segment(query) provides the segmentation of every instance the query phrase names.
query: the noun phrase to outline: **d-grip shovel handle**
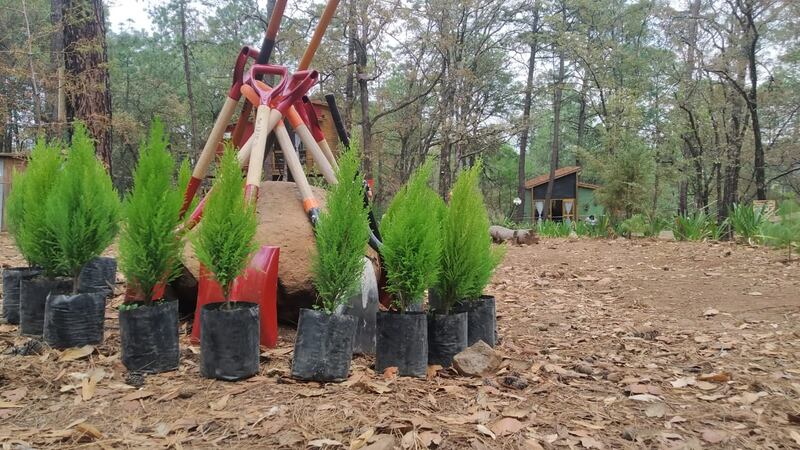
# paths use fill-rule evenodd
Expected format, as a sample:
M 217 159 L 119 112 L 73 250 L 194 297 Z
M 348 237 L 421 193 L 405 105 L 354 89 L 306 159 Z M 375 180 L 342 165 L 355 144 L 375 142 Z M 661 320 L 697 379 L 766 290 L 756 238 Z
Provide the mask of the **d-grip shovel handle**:
M 251 58 L 255 60 L 259 57 L 259 52 L 255 49 L 248 46 L 243 46 L 237 58 L 234 67 L 232 85 L 227 96 L 237 101 L 241 98 L 240 89 L 245 82 L 244 77 L 244 70 L 248 60 Z
M 348 134 L 344 127 L 344 123 L 342 119 L 333 94 L 325 94 L 325 99 L 329 106 L 330 112 L 339 138 L 346 148 L 350 146 L 350 142 Z
M 299 112 L 302 108 L 305 111 L 305 118 L 307 118 L 307 123 L 312 134 L 317 142 L 319 142 L 325 138 L 324 134 L 319 123 L 319 120 L 315 109 L 307 96 L 303 96 L 302 101 L 302 107 L 298 106 L 297 108 Z
M 284 89 L 288 81 L 288 69 L 284 66 L 273 65 L 269 64 L 262 65 L 254 64 L 250 70 L 250 78 L 247 83 L 252 87 L 259 96 L 260 99 L 258 104 L 269 106 L 276 94 Z M 281 76 L 281 79 L 274 89 L 270 90 L 264 90 L 254 82 L 260 76 L 265 75 L 265 74 Z
M 277 103 L 274 107 L 280 111 L 282 115 L 285 115 L 289 108 L 296 102 L 302 98 L 317 81 L 319 75 L 316 70 L 301 70 L 293 74 L 286 86 L 285 85 L 277 98 Z M 275 92 L 278 92 L 280 88 L 276 87 Z

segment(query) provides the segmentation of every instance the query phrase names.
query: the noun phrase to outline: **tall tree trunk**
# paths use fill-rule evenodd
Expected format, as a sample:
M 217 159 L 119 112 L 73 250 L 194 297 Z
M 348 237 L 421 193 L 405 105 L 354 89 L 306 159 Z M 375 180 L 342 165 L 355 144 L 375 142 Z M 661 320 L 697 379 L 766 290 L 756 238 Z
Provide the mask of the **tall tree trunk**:
M 345 85 L 345 103 L 344 120 L 346 129 L 352 129 L 352 118 L 355 100 L 355 93 L 354 88 L 356 72 L 355 68 L 357 64 L 356 59 L 357 28 L 356 25 L 356 0 L 348 0 L 348 17 L 346 25 L 347 47 L 347 75 Z
M 67 96 L 66 115 L 67 121 L 80 120 L 84 121 L 96 142 L 96 152 L 111 174 L 111 119 L 112 115 L 111 106 L 107 51 L 105 33 L 104 13 L 101 0 L 63 0 L 62 9 L 66 96 Z
M 192 86 L 192 81 L 189 58 L 189 47 L 187 39 L 186 0 L 179 0 L 179 7 L 180 33 L 180 41 L 182 53 L 184 75 L 187 92 L 187 99 L 189 106 L 189 110 L 191 126 L 191 133 L 189 141 L 191 152 L 199 152 L 200 150 L 197 144 L 196 140 L 198 136 L 197 119 L 195 111 L 195 104 Z
M 518 177 L 517 197 L 524 203 L 517 208 L 515 220 L 519 223 L 524 220 L 525 208 L 531 206 L 525 204 L 526 194 L 525 181 L 526 183 L 526 153 L 528 144 L 530 129 L 530 115 L 532 100 L 533 83 L 536 53 L 538 48 L 538 41 L 537 36 L 539 17 L 539 3 L 537 0 L 534 4 L 532 30 L 533 39 L 530 45 L 530 49 L 528 65 L 528 70 L 525 88 L 525 94 L 523 106 L 522 127 L 519 146 Z
M 561 127 L 561 104 L 565 71 L 564 55 L 560 52 L 559 57 L 559 63 L 558 76 L 555 87 L 553 106 L 553 133 L 551 151 L 551 156 L 549 177 L 546 191 L 544 211 L 544 219 L 552 219 L 551 202 L 555 178 L 555 173 L 559 163 L 559 154 Z
M 684 179 L 680 181 L 679 186 L 679 196 L 678 215 L 683 216 L 687 215 L 688 211 L 688 181 Z
M 34 112 L 34 123 L 39 125 L 43 119 L 41 108 L 41 96 L 39 90 L 39 86 L 35 69 L 33 54 L 33 40 L 31 32 L 29 16 L 27 9 L 27 4 L 26 0 L 21 0 L 21 4 L 26 32 L 26 41 L 28 53 L 28 62 L 30 74 L 30 82 L 32 93 L 32 104 Z
M 575 155 L 575 165 L 580 166 L 581 164 L 579 152 L 583 147 L 585 136 L 587 116 L 587 99 L 589 87 L 589 81 L 588 74 L 584 74 L 581 89 L 579 103 L 579 110 L 577 128 L 577 149 Z
M 698 23 L 701 5 L 701 0 L 690 0 L 690 18 L 689 27 L 687 35 L 686 47 L 687 53 L 686 68 L 683 82 L 685 83 L 682 101 L 688 103 L 689 99 L 688 85 L 693 84 L 696 67 L 697 35 Z M 695 159 L 696 164 L 700 164 L 699 160 L 700 154 L 692 146 L 693 134 L 688 131 L 683 134 L 683 152 L 684 158 L 691 158 Z M 688 182 L 685 178 L 680 181 L 679 192 L 679 215 L 686 215 L 688 212 Z M 691 120 L 692 106 L 687 104 L 684 109 Z M 701 176 L 696 170 L 696 176 Z M 696 191 L 695 195 L 699 195 Z
M 767 188 L 765 174 L 765 157 L 760 126 L 758 106 L 758 93 L 757 50 L 759 35 L 754 19 L 753 2 L 749 1 L 741 5 L 747 22 L 747 34 L 749 38 L 747 49 L 748 68 L 750 85 L 747 94 L 747 102 L 749 111 L 751 118 L 751 123 L 754 140 L 754 167 L 756 186 L 756 194 L 758 200 L 766 200 L 767 196 Z
M 371 124 L 369 110 L 369 96 L 367 66 L 368 61 L 367 48 L 367 44 L 369 36 L 369 20 L 365 4 L 360 12 L 359 40 L 356 44 L 356 57 L 357 65 L 356 69 L 359 94 L 361 118 L 362 144 L 363 148 L 362 155 L 362 168 L 365 179 L 371 183 L 373 179 L 373 157 Z
M 56 74 L 55 85 L 51 87 L 47 93 L 49 122 L 51 122 L 51 126 L 49 132 L 51 137 L 55 137 L 60 136 L 63 123 L 66 119 L 65 114 L 64 69 L 63 49 L 64 49 L 62 22 L 62 0 L 50 0 L 51 12 L 50 18 L 53 31 L 51 35 L 50 52 L 50 68 L 51 74 Z

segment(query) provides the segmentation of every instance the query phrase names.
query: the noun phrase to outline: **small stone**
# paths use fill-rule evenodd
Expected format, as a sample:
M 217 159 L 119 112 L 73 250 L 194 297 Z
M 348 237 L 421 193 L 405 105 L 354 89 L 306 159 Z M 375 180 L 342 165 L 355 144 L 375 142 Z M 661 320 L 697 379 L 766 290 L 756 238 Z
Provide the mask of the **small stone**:
M 611 372 L 613 373 L 609 373 L 606 377 L 606 380 L 613 382 L 618 382 L 623 379 L 623 375 L 621 373 L 617 372 Z
M 578 363 L 574 368 L 575 371 L 586 375 L 591 375 L 594 373 L 594 369 L 590 364 L 584 363 Z
M 144 386 L 145 382 L 145 377 L 143 373 L 137 372 L 128 372 L 125 378 L 125 383 L 136 388 Z
M 623 439 L 630 441 L 635 441 L 637 434 L 638 434 L 636 430 L 632 428 L 627 428 L 623 430 L 622 435 Z
M 514 389 L 521 390 L 525 389 L 529 384 L 527 380 L 519 374 L 514 372 L 512 372 L 504 376 L 500 377 L 499 381 L 502 386 Z
M 469 376 L 480 376 L 494 372 L 500 365 L 502 361 L 501 355 L 483 341 L 479 341 L 470 347 L 459 353 L 453 357 L 453 366 L 459 373 Z

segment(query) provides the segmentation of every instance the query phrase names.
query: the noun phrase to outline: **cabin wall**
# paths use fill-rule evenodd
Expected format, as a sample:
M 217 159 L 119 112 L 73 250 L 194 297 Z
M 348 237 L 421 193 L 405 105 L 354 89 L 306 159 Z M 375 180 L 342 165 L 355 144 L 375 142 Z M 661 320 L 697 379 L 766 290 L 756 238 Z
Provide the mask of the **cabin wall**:
M 596 218 L 602 215 L 604 211 L 602 207 L 597 202 L 595 195 L 595 190 L 593 189 L 583 187 L 579 187 L 578 192 L 579 218 L 583 219 L 588 217 L 593 214 Z

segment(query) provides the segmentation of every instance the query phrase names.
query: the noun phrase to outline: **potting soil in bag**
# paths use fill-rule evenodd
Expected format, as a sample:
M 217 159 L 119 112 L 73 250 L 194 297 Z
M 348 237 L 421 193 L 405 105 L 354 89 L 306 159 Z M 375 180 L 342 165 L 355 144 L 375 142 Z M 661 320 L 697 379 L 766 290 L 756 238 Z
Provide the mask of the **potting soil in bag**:
M 178 301 L 163 301 L 149 305 L 120 311 L 119 316 L 122 356 L 122 362 L 129 371 L 152 373 L 158 373 L 178 369 L 179 363 Z
M 104 336 L 105 294 L 100 293 L 86 293 L 71 295 L 48 295 L 46 304 L 44 322 L 44 338 L 47 344 L 55 348 L 61 348 L 78 347 L 90 344 L 101 344 Z
M 113 293 L 116 280 L 117 261 L 113 258 L 107 257 L 96 257 L 88 262 L 83 268 L 79 276 L 79 287 L 78 289 L 80 293 L 93 293 L 100 292 L 104 293 L 105 297 L 110 297 Z
M 451 314 L 428 314 L 428 365 L 437 364 L 447 368 L 452 364 L 452 360 L 455 355 L 467 348 L 468 336 L 468 312 L 462 312 Z
M 201 347 L 200 372 L 204 377 L 232 381 L 247 378 L 256 374 L 259 370 L 260 349 L 259 344 L 259 307 L 256 303 L 240 302 L 231 302 L 229 310 L 227 303 L 211 303 L 203 306 L 201 313 Z
M 39 274 L 41 270 L 25 267 L 18 267 L 16 268 L 5 268 L 2 275 L 3 283 L 3 318 L 9 323 L 14 324 L 18 324 L 20 320 L 20 288 L 21 280 L 31 278 Z
M 379 311 L 377 315 L 376 358 L 375 363 L 376 371 L 382 372 L 389 367 L 397 367 L 399 376 L 407 376 L 422 377 L 426 376 L 428 350 L 427 327 L 427 318 L 425 313 L 419 312 L 411 312 L 399 313 Z
M 43 333 L 45 314 L 45 308 L 48 295 L 53 294 L 65 294 L 72 291 L 72 280 L 64 278 L 52 279 L 54 278 L 33 277 L 35 278 L 23 279 L 20 283 L 20 333 L 24 335 L 41 337 Z
M 356 318 L 350 315 L 332 314 L 301 308 L 295 343 L 291 374 L 293 378 L 323 382 L 330 381 L 344 381 L 348 376 L 352 357 L 356 323 Z
M 495 297 L 484 295 L 477 300 L 470 303 L 468 310 L 468 346 L 472 345 L 480 340 L 483 340 L 487 344 L 494 348 L 496 341 L 496 312 Z

